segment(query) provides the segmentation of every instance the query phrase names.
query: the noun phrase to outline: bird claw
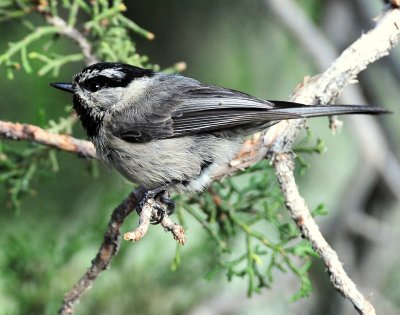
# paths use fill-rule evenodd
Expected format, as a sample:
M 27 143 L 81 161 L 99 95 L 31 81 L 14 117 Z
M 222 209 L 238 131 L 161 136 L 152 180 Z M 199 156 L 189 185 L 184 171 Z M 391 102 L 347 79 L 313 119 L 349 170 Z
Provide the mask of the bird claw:
M 151 198 L 156 202 L 152 205 L 157 212 L 157 215 L 152 216 L 151 224 L 156 225 L 162 222 L 165 216 L 169 216 L 172 215 L 175 209 L 175 202 L 169 198 L 168 192 L 164 188 L 160 187 L 155 189 L 147 191 L 145 195 L 138 205 L 136 210 L 139 215 L 145 205 Z
M 169 216 L 173 214 L 175 210 L 176 204 L 169 196 L 169 193 L 166 191 L 163 192 L 163 193 L 159 195 L 160 200 L 165 206 L 166 204 L 167 215 Z

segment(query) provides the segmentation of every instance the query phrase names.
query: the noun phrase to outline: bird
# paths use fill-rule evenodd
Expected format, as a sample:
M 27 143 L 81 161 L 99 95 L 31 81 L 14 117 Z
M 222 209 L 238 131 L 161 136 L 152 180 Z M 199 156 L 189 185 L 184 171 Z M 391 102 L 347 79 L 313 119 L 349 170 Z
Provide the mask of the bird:
M 122 63 L 101 62 L 86 67 L 74 76 L 72 82 L 49 83 L 53 87 L 73 94 L 73 106 L 88 136 L 95 146 L 97 155 L 107 164 L 114 168 L 128 180 L 144 187 L 146 193 L 140 205 L 150 198 L 160 197 L 161 203 L 168 206 L 167 216 L 173 213 L 174 203 L 169 197 L 169 193 L 186 191 L 193 192 L 201 192 L 211 183 L 213 171 L 230 162 L 239 151 L 246 136 L 266 129 L 282 120 L 333 115 L 352 114 L 376 114 L 389 113 L 384 108 L 355 105 L 307 105 L 284 101 L 265 100 L 240 91 L 201 83 L 195 79 L 176 74 L 167 74 Z

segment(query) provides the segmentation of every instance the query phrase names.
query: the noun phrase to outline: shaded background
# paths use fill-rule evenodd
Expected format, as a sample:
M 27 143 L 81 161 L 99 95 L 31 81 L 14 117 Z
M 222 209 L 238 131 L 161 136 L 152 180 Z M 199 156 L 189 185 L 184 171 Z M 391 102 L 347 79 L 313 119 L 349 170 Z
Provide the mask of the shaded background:
M 0 314 L 55 314 L 63 295 L 82 274 L 97 251 L 111 210 L 125 197 L 132 187 L 117 174 L 99 165 L 99 175 L 96 179 L 87 170 L 92 164 L 67 153 L 58 153 L 61 168 L 57 174 L 49 174 L 32 185 L 37 190 L 24 199 L 20 211 L 14 211 L 7 200 L 5 189 L 0 188 L 0 228 L 1 232 L 0 273 Z M 267 99 L 287 99 L 292 90 L 308 75 L 312 76 L 320 71 L 299 43 L 291 35 L 267 5 L 268 1 L 194 1 L 129 1 L 127 15 L 140 25 L 156 34 L 156 39 L 150 42 L 137 37 L 137 49 L 164 68 L 178 61 L 185 61 L 188 67 L 184 74 L 208 83 L 236 89 Z M 355 310 L 333 290 L 319 260 L 314 261 L 312 278 L 315 290 L 311 297 L 295 303 L 288 302 L 299 284 L 293 276 L 277 272 L 274 287 L 250 299 L 246 298 L 246 281 L 238 279 L 229 284 L 224 275 L 208 281 L 203 277 L 215 263 L 209 238 L 198 224 L 188 219 L 188 244 L 181 249 L 182 266 L 175 272 L 170 269 L 177 245 L 160 228 L 152 228 L 145 239 L 136 244 L 122 243 L 121 252 L 80 303 L 75 314 L 353 314 Z M 352 121 L 346 118 L 342 132 L 334 137 L 330 132 L 327 119 L 320 118 L 308 122 L 313 135 L 326 141 L 328 151 L 321 156 L 310 157 L 308 161 L 312 166 L 298 181 L 302 193 L 312 209 L 323 201 L 330 211 L 328 216 L 318 219 L 326 236 L 338 253 L 351 277 L 382 314 L 400 314 L 400 281 L 398 245 L 399 233 L 399 186 L 391 185 L 363 157 L 364 151 L 353 132 Z M 0 119 L 36 124 L 65 115 L 65 106 L 71 99 L 48 86 L 48 82 L 68 80 L 83 66 L 78 64 L 65 69 L 59 78 L 30 76 L 20 72 L 12 82 L 2 76 L 0 87 Z M 379 0 L 335 1 L 302 0 L 297 2 L 340 51 L 373 26 L 373 18 L 379 14 L 382 4 Z M 395 157 L 400 155 L 398 102 L 399 52 L 397 48 L 391 56 L 372 65 L 360 77 L 361 88 L 370 104 L 379 104 L 398 113 L 377 118 Z M 4 51 L 7 43 L 23 37 L 24 33 L 17 23 L 6 23 L 1 26 L 0 51 Z M 133 216 L 126 221 L 123 230 L 131 229 L 137 222 Z M 396 175 L 398 165 L 395 161 L 388 172 Z M 78 125 L 74 128 L 77 136 L 85 137 Z M 371 130 L 361 130 L 367 138 Z

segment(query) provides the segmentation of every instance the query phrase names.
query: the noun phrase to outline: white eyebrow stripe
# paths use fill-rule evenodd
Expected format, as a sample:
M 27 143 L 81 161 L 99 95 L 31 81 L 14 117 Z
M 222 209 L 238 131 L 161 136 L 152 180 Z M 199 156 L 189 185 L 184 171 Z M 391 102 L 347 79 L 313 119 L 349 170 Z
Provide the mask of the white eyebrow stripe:
M 119 69 L 105 69 L 101 71 L 100 70 L 99 75 L 103 75 L 110 78 L 118 78 L 120 79 L 125 77 L 125 76 L 124 72 L 118 70 L 121 70 Z

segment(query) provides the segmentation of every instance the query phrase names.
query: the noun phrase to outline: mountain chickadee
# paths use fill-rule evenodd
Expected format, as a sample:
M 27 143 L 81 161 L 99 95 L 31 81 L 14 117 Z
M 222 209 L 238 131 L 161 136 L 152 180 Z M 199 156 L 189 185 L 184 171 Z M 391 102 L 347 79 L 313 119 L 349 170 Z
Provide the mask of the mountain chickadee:
M 74 76 L 72 83 L 52 83 L 51 86 L 73 94 L 73 106 L 79 117 L 83 126 L 94 145 L 98 156 L 108 164 L 114 167 L 128 180 L 141 185 L 148 191 L 143 201 L 156 196 L 173 211 L 173 203 L 164 193 L 174 191 L 202 191 L 211 181 L 211 175 L 216 168 L 229 162 L 240 149 L 244 136 L 269 127 L 281 120 L 341 114 L 378 114 L 388 112 L 378 107 L 347 105 L 336 105 L 330 106 L 318 105 L 310 106 L 288 102 L 263 100 L 242 92 L 220 87 L 203 84 L 193 79 L 179 75 L 160 73 L 126 64 L 104 62 L 89 66 Z

